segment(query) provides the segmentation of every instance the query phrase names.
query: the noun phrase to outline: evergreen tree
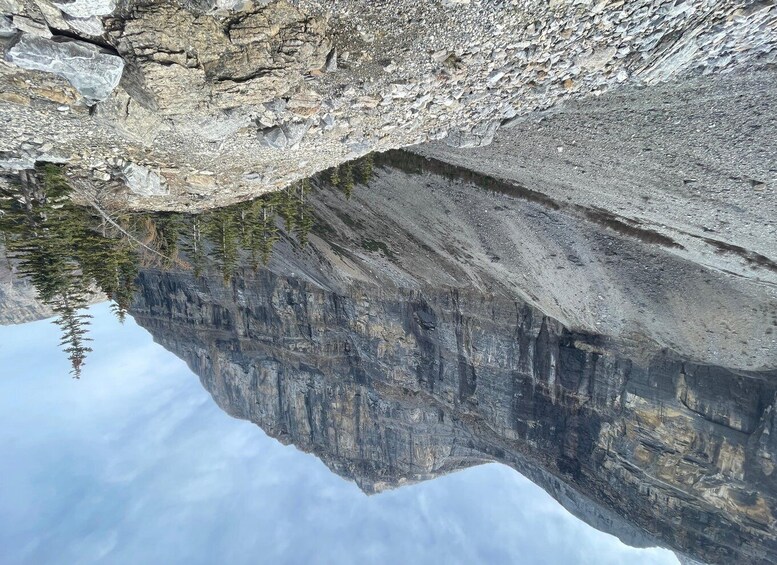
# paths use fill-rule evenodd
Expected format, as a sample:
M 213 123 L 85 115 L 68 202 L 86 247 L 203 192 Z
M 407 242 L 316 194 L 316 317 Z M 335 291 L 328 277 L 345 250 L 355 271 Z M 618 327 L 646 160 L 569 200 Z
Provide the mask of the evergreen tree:
M 86 299 L 77 287 L 73 286 L 63 290 L 52 302 L 53 308 L 58 317 L 55 322 L 62 330 L 61 346 L 71 362 L 71 373 L 75 379 L 80 378 L 81 372 L 87 353 L 93 350 L 85 344 L 92 339 L 87 337 L 89 320 L 93 316 L 86 314 L 79 314 L 79 310 L 86 307 Z
M 195 277 L 200 277 L 205 266 L 206 253 L 204 247 L 203 224 L 203 218 L 199 215 L 194 215 L 189 219 L 187 234 L 183 239 L 183 248 L 188 257 L 193 269 Z
M 273 245 L 279 238 L 276 217 L 275 205 L 272 198 L 264 197 L 252 201 L 244 217 L 248 225 L 246 229 L 246 239 L 243 246 L 249 253 L 251 266 L 255 272 L 258 268 L 260 260 L 265 266 L 269 260 Z
M 20 180 L 0 192 L 0 228 L 7 244 L 8 256 L 18 263 L 18 272 L 33 284 L 41 301 L 51 306 L 57 316 L 55 322 L 62 331 L 60 345 L 70 359 L 73 377 L 79 378 L 87 353 L 91 351 L 88 335 L 89 315 L 79 312 L 87 306 L 87 298 L 96 285 L 111 297 L 121 296 L 118 314 L 122 320 L 131 297 L 136 271 L 136 259 L 128 242 L 118 239 L 103 237 L 95 230 L 100 221 L 86 209 L 73 205 L 69 198 L 70 187 L 60 168 L 47 164 L 20 174 Z
M 297 202 L 297 206 L 295 222 L 295 231 L 300 243 L 303 248 L 307 243 L 309 233 L 314 224 L 314 220 L 312 207 L 307 204 L 306 199 L 307 194 L 310 190 L 310 183 L 307 179 L 299 182 L 296 188 Z
M 209 213 L 206 221 L 208 237 L 213 245 L 211 254 L 221 271 L 225 282 L 229 282 L 237 267 L 239 256 L 239 227 L 234 212 L 229 209 L 222 209 Z
M 284 222 L 286 232 L 291 233 L 293 232 L 295 228 L 298 202 L 293 185 L 292 187 L 287 187 L 278 193 L 278 210 Z
M 339 166 L 335 166 L 330 169 L 329 168 L 327 181 L 332 187 L 339 188 L 341 181 Z
M 359 183 L 365 185 L 369 183 L 373 176 L 374 160 L 373 154 L 371 153 L 359 159 L 356 163 L 356 173 Z
M 267 265 L 269 261 L 275 242 L 280 238 L 276 218 L 275 210 L 269 206 L 263 206 L 262 213 L 258 225 L 259 230 L 256 249 L 261 257 L 262 264 Z
M 355 183 L 354 179 L 352 163 L 348 162 L 341 165 L 341 182 L 340 187 L 347 199 L 350 199 Z
M 115 269 L 115 288 L 110 296 L 113 300 L 112 310 L 121 324 L 123 323 L 135 292 L 135 281 L 138 275 L 138 266 L 137 255 L 132 247 L 127 240 L 122 239 L 117 242 L 115 248 L 112 269 Z
M 152 217 L 157 237 L 157 248 L 161 254 L 165 256 L 163 263 L 164 268 L 170 268 L 177 262 L 179 249 L 178 244 L 183 226 L 181 215 L 176 213 L 166 212 L 156 214 Z

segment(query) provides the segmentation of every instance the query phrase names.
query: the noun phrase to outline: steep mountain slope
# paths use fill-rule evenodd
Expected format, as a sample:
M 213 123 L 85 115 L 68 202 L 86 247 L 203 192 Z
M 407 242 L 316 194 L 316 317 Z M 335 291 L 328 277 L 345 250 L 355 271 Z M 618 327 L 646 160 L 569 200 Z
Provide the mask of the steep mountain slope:
M 187 361 L 217 402 L 228 414 L 255 422 L 271 435 L 317 455 L 334 471 L 359 483 L 366 492 L 375 492 L 488 461 L 505 462 L 536 481 L 576 515 L 632 544 L 663 544 L 688 557 L 715 563 L 770 563 L 777 554 L 775 529 L 774 419 L 777 384 L 774 351 L 759 358 L 760 371 L 744 370 L 752 351 L 732 348 L 724 358 L 729 368 L 711 363 L 702 339 L 689 339 L 685 353 L 636 335 L 620 335 L 602 323 L 600 333 L 568 328 L 519 296 L 543 293 L 535 302 L 553 304 L 552 287 L 531 288 L 540 275 L 487 252 L 486 232 L 502 241 L 501 223 L 469 223 L 462 209 L 484 211 L 483 202 L 499 202 L 501 213 L 559 223 L 531 202 L 455 184 L 432 174 L 416 175 L 383 168 L 369 187 L 356 189 L 351 200 L 323 186 L 312 201 L 319 222 L 309 248 L 300 249 L 289 236 L 279 243 L 268 270 L 241 269 L 228 285 L 217 272 L 196 279 L 191 272 L 143 270 L 132 314 L 161 344 Z M 558 231 L 570 235 L 579 255 L 594 263 L 577 277 L 596 285 L 606 271 L 612 285 L 632 261 L 626 251 L 646 257 L 645 265 L 668 265 L 675 274 L 683 262 L 639 240 L 605 232 L 596 222 L 586 226 L 570 219 Z M 660 278 L 643 280 L 644 305 L 669 333 L 677 315 Z M 701 270 L 715 292 L 737 294 L 725 274 Z M 616 253 L 607 255 L 602 248 L 581 251 L 594 240 Z M 439 198 L 439 207 L 418 204 L 418 198 Z M 749 326 L 743 321 L 740 330 L 763 331 L 756 320 Z M 708 319 L 700 301 L 698 322 Z M 622 299 L 610 293 L 597 303 Z M 690 350 L 705 361 L 688 359 Z M 552 257 L 544 268 L 555 270 Z M 414 205 L 420 216 L 406 213 Z M 574 284 L 564 279 L 559 289 Z

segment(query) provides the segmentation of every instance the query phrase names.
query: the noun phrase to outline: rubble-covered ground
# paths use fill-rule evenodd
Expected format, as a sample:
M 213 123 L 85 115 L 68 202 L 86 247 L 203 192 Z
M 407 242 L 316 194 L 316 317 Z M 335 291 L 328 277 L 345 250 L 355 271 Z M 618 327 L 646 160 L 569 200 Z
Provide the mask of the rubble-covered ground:
M 594 223 L 634 239 L 651 242 L 688 261 L 711 268 L 730 277 L 750 279 L 766 288 L 777 302 L 777 113 L 777 69 L 754 72 L 689 78 L 678 84 L 669 83 L 650 88 L 626 87 L 589 100 L 572 102 L 552 112 L 536 113 L 503 127 L 488 147 L 455 150 L 440 143 L 427 144 L 413 151 L 433 159 L 491 176 L 542 195 L 548 209 L 559 210 L 583 223 Z M 539 253 L 538 265 L 548 266 L 548 258 Z
M 588 98 L 625 86 L 655 87 L 658 83 L 684 81 L 687 77 L 756 72 L 777 63 L 777 7 L 773 1 L 657 0 L 551 0 L 547 2 L 511 0 L 369 0 L 280 1 L 201 0 L 0 0 L 0 124 L 0 168 L 7 172 L 29 168 L 37 161 L 66 162 L 75 184 L 114 192 L 135 207 L 194 210 L 225 204 L 276 189 L 342 161 L 370 152 L 441 140 L 457 148 L 488 145 L 501 124 L 534 111 L 557 107 L 567 100 Z

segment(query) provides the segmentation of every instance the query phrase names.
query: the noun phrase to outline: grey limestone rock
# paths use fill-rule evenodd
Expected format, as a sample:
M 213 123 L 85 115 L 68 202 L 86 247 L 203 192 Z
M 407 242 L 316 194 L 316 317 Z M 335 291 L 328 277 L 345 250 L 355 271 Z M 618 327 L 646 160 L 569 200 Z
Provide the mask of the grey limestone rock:
M 10 18 L 4 16 L 0 16 L 0 38 L 6 38 L 14 36 L 17 32 L 16 28 L 13 24 Z
M 260 133 L 261 143 L 266 146 L 275 149 L 285 149 L 288 145 L 288 139 L 280 126 L 277 126 L 268 128 Z
M 482 147 L 490 145 L 500 125 L 499 121 L 496 120 L 475 126 L 471 131 L 459 130 L 454 130 L 449 133 L 445 141 L 448 146 L 460 148 L 469 148 Z
M 593 100 L 611 90 L 670 83 L 679 85 L 694 77 L 772 72 L 777 58 L 777 11 L 772 3 L 731 0 L 596 2 L 589 0 L 508 3 L 449 0 L 434 3 L 434 10 L 415 0 L 395 0 L 390 11 L 359 0 L 317 3 L 313 0 L 142 0 L 0 0 L 0 14 L 41 22 L 41 13 L 50 30 L 68 30 L 81 37 L 93 38 L 98 18 L 105 29 L 98 37 L 118 50 L 126 65 L 121 92 L 114 93 L 100 120 L 80 119 L 81 115 L 36 113 L 34 121 L 26 119 L 27 104 L 40 98 L 71 105 L 54 76 L 13 72 L 0 76 L 0 91 L 15 103 L 2 104 L 0 120 L 19 131 L 6 139 L 9 149 L 45 128 L 53 141 L 73 154 L 90 153 L 97 162 L 114 155 L 114 148 L 127 160 L 153 146 L 143 161 L 182 172 L 169 178 L 171 189 L 169 208 L 209 207 L 278 186 L 242 185 L 246 171 L 275 169 L 279 178 L 302 179 L 353 156 L 343 138 L 367 138 L 378 152 L 449 137 L 448 144 L 463 147 L 487 146 L 498 121 L 511 118 L 507 105 L 518 118 L 578 100 Z M 210 161 L 214 180 L 193 199 L 184 179 L 198 170 L 203 159 Z M 309 122 L 311 128 L 302 138 L 282 127 L 288 121 Z M 424 9 L 424 18 L 396 19 L 396 14 Z M 275 100 L 288 102 L 280 113 L 263 103 Z M 248 118 L 242 122 L 226 114 L 237 109 Z M 295 152 L 267 149 L 295 147 Z M 290 127 L 301 134 L 306 125 Z M 330 113 L 337 127 L 325 120 Z
M 33 168 L 35 164 L 35 160 L 26 155 L 18 155 L 8 152 L 0 152 L 0 170 L 20 171 Z
M 260 132 L 261 143 L 266 146 L 275 149 L 283 149 L 294 146 L 302 140 L 311 124 L 307 121 L 305 122 L 287 122 L 281 125 L 265 129 Z
M 17 15 L 13 17 L 13 27 L 14 27 L 21 31 L 29 34 L 46 38 L 51 38 L 52 34 L 49 28 L 45 22 L 32 19 L 27 17 Z
M 248 0 L 185 0 L 183 3 L 186 8 L 196 13 L 221 12 L 238 12 L 244 10 L 252 5 L 262 7 L 270 3 L 271 0 L 262 0 L 251 2 Z
M 225 139 L 232 135 L 241 128 L 249 125 L 251 121 L 249 116 L 237 110 L 221 112 L 206 116 L 196 124 L 196 134 L 206 140 L 213 142 Z
M 349 147 L 349 154 L 355 157 L 361 156 L 369 153 L 372 146 L 367 140 L 363 139 L 357 139 L 355 140 L 349 141 L 345 144 Z
M 287 106 L 287 102 L 282 98 L 276 98 L 264 103 L 263 105 L 268 111 L 278 115 L 282 114 L 286 110 Z
M 325 66 L 325 70 L 328 72 L 335 72 L 338 68 L 338 56 L 337 49 L 333 48 L 327 56 Z
M 73 17 L 80 18 L 89 18 L 93 16 L 104 16 L 112 14 L 116 7 L 116 0 L 62 0 L 53 3 L 65 13 Z
M 123 172 L 124 178 L 129 189 L 134 193 L 143 196 L 159 196 L 167 194 L 167 189 L 160 175 L 147 167 L 133 163 L 129 163 L 124 167 Z
M 90 101 L 100 101 L 106 99 L 117 86 L 121 78 L 124 66 L 122 58 L 109 53 L 97 46 L 76 40 L 56 38 L 50 39 L 24 34 L 19 40 L 6 54 L 6 61 L 25 69 L 42 71 L 56 74 L 66 79 L 81 94 Z
M 0 12 L 6 14 L 10 14 L 21 13 L 23 9 L 22 3 L 18 0 L 0 0 Z
M 288 140 L 288 145 L 292 146 L 300 142 L 307 132 L 311 124 L 307 122 L 288 122 L 283 125 L 282 128 Z
M 336 121 L 335 117 L 330 113 L 326 113 L 321 119 L 321 126 L 325 131 L 329 131 L 335 127 Z
M 70 27 L 65 19 L 66 14 L 47 0 L 34 0 L 34 4 L 42 16 L 49 29 L 66 30 Z
M 75 31 L 86 36 L 101 36 L 104 30 L 102 23 L 99 17 L 94 16 L 87 18 L 78 18 L 66 15 L 65 16 L 65 20 L 68 26 Z

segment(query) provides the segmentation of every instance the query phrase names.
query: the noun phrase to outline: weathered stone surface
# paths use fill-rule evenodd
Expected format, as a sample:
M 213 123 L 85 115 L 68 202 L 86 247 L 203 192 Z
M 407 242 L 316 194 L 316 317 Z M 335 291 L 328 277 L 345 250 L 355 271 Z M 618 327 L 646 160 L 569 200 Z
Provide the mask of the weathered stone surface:
M 391 6 L 359 0 L 248 2 L 201 0 L 174 2 L 150 0 L 124 3 L 103 21 L 107 29 L 100 39 L 114 48 L 126 62 L 125 98 L 100 107 L 100 120 L 73 120 L 71 116 L 39 112 L 34 120 L 22 114 L 18 106 L 1 107 L 4 123 L 12 123 L 2 149 L 12 150 L 42 126 L 52 133 L 52 140 L 76 155 L 90 154 L 88 158 L 73 164 L 72 171 L 90 179 L 89 163 L 105 161 L 117 146 L 127 161 L 149 146 L 155 149 L 143 158 L 160 167 L 175 166 L 183 173 L 171 181 L 169 207 L 214 206 L 235 197 L 279 188 L 350 158 L 353 152 L 344 139 L 359 140 L 379 151 L 450 137 L 453 146 L 482 146 L 490 142 L 491 124 L 624 87 L 683 82 L 694 76 L 741 75 L 772 68 L 777 60 L 777 11 L 771 3 L 739 0 L 699 0 L 677 4 L 648 0 L 622 2 L 511 2 L 509 10 L 504 2 L 422 2 L 399 0 Z M 304 117 L 316 125 L 329 113 L 338 127 L 314 127 L 296 144 L 280 143 L 282 150 L 268 151 L 258 131 Z M 213 159 L 213 188 L 193 201 L 183 179 Z M 213 117 L 238 108 L 248 118 L 240 127 L 209 128 Z M 246 171 L 275 170 L 265 186 L 243 184 Z M 6 15 L 35 18 L 27 3 L 4 1 Z M 282 115 L 269 115 L 263 103 L 277 99 L 290 101 Z M 0 91 L 19 89 L 7 74 L 0 75 Z M 105 12 L 111 4 L 84 2 L 89 12 Z M 72 13 L 82 2 L 60 3 Z M 131 206 L 144 206 L 142 197 L 131 197 Z M 75 135 L 53 134 L 78 129 Z
M 103 34 L 104 29 L 100 18 L 94 16 L 87 18 L 79 18 L 68 16 L 66 15 L 64 19 L 69 27 L 76 32 L 87 37 L 92 36 L 99 36 Z
M 0 15 L 0 38 L 8 38 L 14 36 L 17 32 L 17 28 L 13 24 L 12 20 L 4 15 Z
M 48 26 L 50 30 L 67 30 L 70 28 L 65 19 L 68 16 L 55 6 L 48 0 L 33 0 L 36 8 L 37 8 Z
M 184 0 L 183 4 L 190 10 L 203 13 L 218 11 L 224 11 L 231 12 L 244 10 L 249 5 L 254 4 L 260 6 L 264 6 L 273 0 L 257 0 L 252 2 L 251 0 Z
M 285 149 L 288 145 L 288 138 L 283 130 L 279 125 L 262 131 L 260 134 L 262 143 L 266 146 L 275 149 Z
M 288 122 L 281 125 L 266 129 L 260 132 L 261 143 L 266 146 L 275 149 L 284 149 L 298 144 L 304 137 L 310 126 L 310 122 Z
M 19 30 L 28 34 L 45 38 L 51 38 L 52 34 L 45 22 L 22 16 L 14 16 L 13 21 L 13 26 Z
M 106 16 L 112 14 L 116 8 L 116 0 L 59 0 L 52 3 L 69 16 L 77 18 L 89 18 L 95 16 Z
M 675 242 L 674 252 L 684 259 L 751 278 L 754 268 L 759 271 L 757 277 L 775 289 L 777 284 L 777 171 L 772 164 L 777 162 L 777 146 L 769 141 L 777 138 L 777 122 L 771 119 L 777 100 L 777 72 L 744 76 L 701 77 L 644 88 L 628 88 L 585 101 L 571 102 L 560 109 L 502 126 L 489 147 L 455 150 L 443 143 L 425 144 L 414 151 L 542 193 L 571 211 L 576 206 L 625 216 L 628 226 L 646 228 Z M 747 91 L 759 93 L 749 98 L 740 95 Z M 699 107 L 709 108 L 708 112 L 696 112 Z
M 33 168 L 36 160 L 28 155 L 21 155 L 5 152 L 0 152 L 0 169 L 4 169 L 12 171 L 20 171 Z
M 6 54 L 7 61 L 21 68 L 57 74 L 70 82 L 76 90 L 88 100 L 99 101 L 106 99 L 118 85 L 125 64 L 120 57 L 113 55 L 94 45 L 75 40 L 65 39 L 48 39 L 24 34 Z
M 445 139 L 445 143 L 451 147 L 466 148 L 483 147 L 491 144 L 495 135 L 499 128 L 500 121 L 492 121 L 480 125 L 468 131 L 456 130 L 450 131 Z
M 129 189 L 134 193 L 143 196 L 162 196 L 167 194 L 167 189 L 160 174 L 146 167 L 132 163 L 128 163 L 123 170 L 123 176 Z
M 330 52 L 327 56 L 325 64 L 325 70 L 328 72 L 333 72 L 337 71 L 338 66 L 337 59 L 338 56 L 336 47 L 330 51 Z
M 336 121 L 332 114 L 325 114 L 321 119 L 321 126 L 325 131 L 329 131 L 335 127 Z
M 0 12 L 7 14 L 17 14 L 23 11 L 24 7 L 20 0 L 0 0 Z

